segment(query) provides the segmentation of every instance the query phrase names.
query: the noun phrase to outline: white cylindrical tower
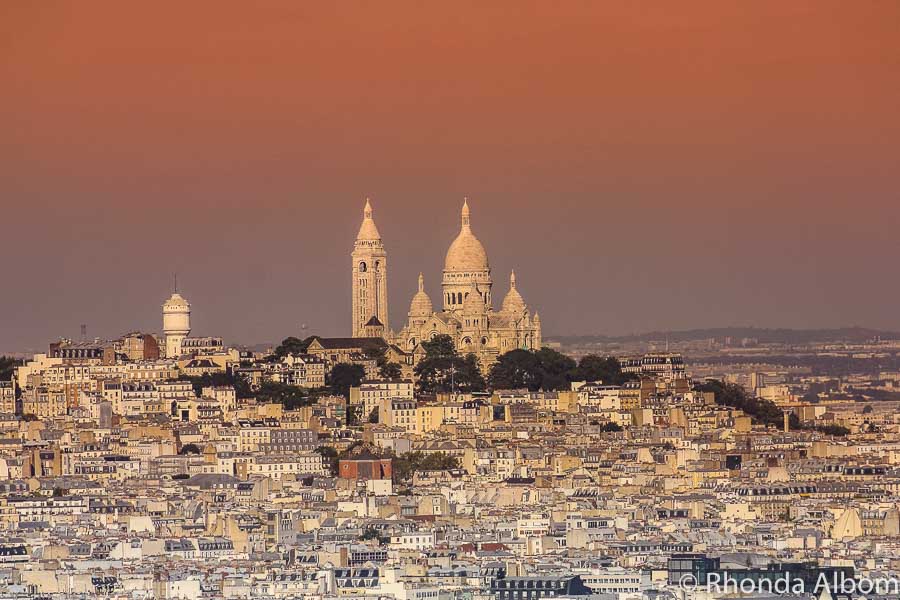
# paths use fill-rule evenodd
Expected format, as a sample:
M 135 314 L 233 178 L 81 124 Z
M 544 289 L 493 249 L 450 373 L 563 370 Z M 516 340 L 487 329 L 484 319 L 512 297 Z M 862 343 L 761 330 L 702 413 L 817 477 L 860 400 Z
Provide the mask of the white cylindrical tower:
M 182 343 L 184 339 L 190 332 L 190 318 L 191 306 L 181 295 L 176 292 L 163 304 L 163 332 L 165 339 L 165 347 L 166 357 L 171 358 L 180 356 L 182 352 Z

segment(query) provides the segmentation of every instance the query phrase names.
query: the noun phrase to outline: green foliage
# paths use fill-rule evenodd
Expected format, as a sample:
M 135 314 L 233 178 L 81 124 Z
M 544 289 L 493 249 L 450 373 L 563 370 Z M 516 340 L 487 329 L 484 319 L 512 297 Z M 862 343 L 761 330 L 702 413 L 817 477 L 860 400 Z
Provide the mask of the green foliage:
M 424 393 L 471 392 L 484 390 L 485 382 L 480 370 L 477 359 L 474 354 L 469 354 L 462 358 L 458 353 L 449 335 L 438 335 L 434 339 L 421 343 L 427 355 L 416 365 L 415 370 L 417 376 L 419 391 Z
M 621 385 L 628 381 L 636 379 L 636 375 L 623 373 L 620 362 L 613 356 L 603 357 L 592 354 L 582 357 L 573 375 L 573 380 L 578 381 L 600 381 L 605 385 Z
M 179 450 L 179 454 L 182 455 L 192 454 L 197 455 L 201 454 L 201 448 L 197 445 L 193 443 L 187 443 Z
M 375 406 L 370 412 L 368 416 L 368 423 L 375 424 L 379 423 L 379 406 Z
M 602 430 L 606 432 L 620 432 L 624 429 L 617 423 L 610 421 L 603 425 Z
M 739 409 L 751 417 L 753 421 L 777 428 L 782 428 L 784 420 L 783 410 L 770 401 L 750 396 L 743 387 L 737 384 L 723 382 L 719 380 L 711 380 L 697 386 L 697 390 L 703 392 L 713 392 L 717 404 Z M 793 413 L 790 417 L 790 426 L 797 429 L 800 424 L 798 418 Z
M 455 346 L 452 339 L 449 335 L 442 334 L 436 336 L 430 340 L 422 342 L 422 348 L 425 350 L 427 358 L 448 358 L 458 356 Z
M 328 384 L 333 394 L 349 398 L 350 388 L 358 386 L 365 376 L 365 370 L 362 365 L 347 363 L 338 363 L 332 368 L 328 378 Z
M 370 526 L 366 528 L 360 538 L 361 541 L 376 540 L 379 545 L 384 545 L 390 542 L 390 538 L 381 535 L 379 531 L 375 528 Z
M 247 381 L 242 377 L 236 375 L 229 371 L 227 372 L 218 372 L 208 373 L 198 376 L 179 375 L 179 381 L 191 381 L 195 394 L 199 397 L 204 387 L 233 387 L 236 393 L 236 397 L 242 399 L 253 397 L 253 393 Z
M 22 360 L 7 356 L 0 356 L 0 381 L 10 381 L 14 373 L 15 369 L 23 364 Z
M 315 452 L 321 455 L 326 461 L 332 476 L 337 476 L 339 469 L 339 464 L 340 456 L 337 450 L 331 446 L 320 446 L 315 449 Z
M 395 362 L 387 362 L 381 366 L 379 372 L 380 378 L 387 380 L 392 380 L 401 378 L 402 374 L 402 369 L 401 365 Z
M 851 433 L 849 429 L 843 426 L 833 424 L 831 425 L 819 426 L 815 427 L 815 430 L 821 433 L 838 437 L 845 437 Z
M 492 368 L 488 378 L 491 389 L 520 389 L 554 391 L 568 390 L 572 381 L 595 381 L 599 380 L 611 385 L 620 385 L 634 377 L 622 373 L 620 363 L 613 357 L 603 358 L 593 355 L 585 356 L 578 365 L 569 357 L 550 348 L 544 348 L 538 351 L 519 349 L 511 351 L 500 356 Z
M 367 357 L 376 359 L 376 364 L 380 367 L 384 366 L 387 362 L 386 355 L 386 349 L 384 346 L 370 345 L 366 345 L 362 350 Z
M 262 384 L 256 394 L 257 400 L 263 403 L 271 403 L 282 404 L 285 410 L 294 410 L 298 408 L 315 404 L 321 394 L 321 391 L 312 391 L 306 388 L 275 382 L 268 381 Z
M 346 422 L 347 426 L 356 426 L 360 424 L 360 414 L 359 416 L 360 408 L 358 405 L 352 405 L 348 404 L 346 410 Z
M 532 351 L 521 349 L 516 349 L 501 355 L 491 369 L 488 378 L 488 383 L 492 389 L 519 389 L 526 388 L 532 391 L 540 390 L 543 379 L 541 364 L 539 357 Z
M 442 452 L 425 454 L 421 452 L 416 451 L 403 454 L 393 459 L 392 467 L 395 480 L 404 481 L 411 479 L 414 473 L 426 471 L 459 469 L 459 460 L 454 456 Z
M 296 337 L 291 336 L 284 339 L 278 347 L 274 351 L 274 356 L 280 359 L 290 355 L 294 355 L 305 354 L 314 338 L 313 335 L 302 340 Z

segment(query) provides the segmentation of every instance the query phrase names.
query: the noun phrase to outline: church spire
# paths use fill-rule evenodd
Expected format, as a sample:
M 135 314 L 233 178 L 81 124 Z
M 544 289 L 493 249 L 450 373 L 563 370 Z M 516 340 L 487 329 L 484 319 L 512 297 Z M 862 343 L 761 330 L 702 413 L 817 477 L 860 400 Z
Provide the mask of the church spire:
M 418 291 L 420 292 L 424 292 L 424 279 L 423 274 L 421 271 L 418 276 Z
M 510 288 L 515 290 L 516 286 L 516 280 L 515 271 L 511 269 L 510 282 Z
M 363 220 L 358 233 L 357 241 L 380 241 L 381 238 L 373 219 L 373 210 L 369 199 L 367 196 L 363 214 Z
M 464 200 L 464 204 L 462 208 L 461 215 L 461 225 L 463 229 L 468 229 L 470 226 L 470 210 L 467 201 L 467 196 Z

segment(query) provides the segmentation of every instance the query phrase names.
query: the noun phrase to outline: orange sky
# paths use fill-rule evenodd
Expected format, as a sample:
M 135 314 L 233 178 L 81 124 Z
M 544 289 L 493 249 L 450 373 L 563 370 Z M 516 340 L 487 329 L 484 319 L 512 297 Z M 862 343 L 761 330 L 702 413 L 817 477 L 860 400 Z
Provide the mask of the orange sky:
M 318 334 L 345 334 L 349 324 L 349 253 L 365 195 L 371 195 L 390 258 L 390 300 L 394 324 L 404 316 L 420 269 L 435 299 L 444 252 L 456 231 L 462 195 L 471 197 L 474 229 L 489 250 L 500 299 L 513 266 L 526 301 L 540 309 L 546 333 L 620 333 L 653 329 L 742 324 L 807 327 L 859 324 L 900 330 L 897 227 L 900 219 L 900 3 L 891 1 L 666 2 L 267 2 L 8 2 L 0 6 L 0 247 L 8 259 L 0 295 L 0 352 L 38 348 L 57 335 L 76 335 L 84 322 L 92 335 L 113 336 L 130 329 L 159 329 L 159 308 L 175 269 L 195 310 L 195 331 L 247 342 L 278 340 L 306 323 Z

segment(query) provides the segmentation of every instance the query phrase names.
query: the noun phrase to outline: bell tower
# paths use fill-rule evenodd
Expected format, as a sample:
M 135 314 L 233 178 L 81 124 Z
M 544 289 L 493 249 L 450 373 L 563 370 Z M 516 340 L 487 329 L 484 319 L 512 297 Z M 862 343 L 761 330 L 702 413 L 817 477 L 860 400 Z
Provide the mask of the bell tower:
M 373 211 L 368 198 L 364 208 L 363 218 L 352 254 L 352 325 L 351 336 L 356 337 L 366 337 L 366 326 L 373 317 L 382 325 L 384 331 L 388 331 L 387 264 L 387 255 L 382 241 L 373 219 Z

